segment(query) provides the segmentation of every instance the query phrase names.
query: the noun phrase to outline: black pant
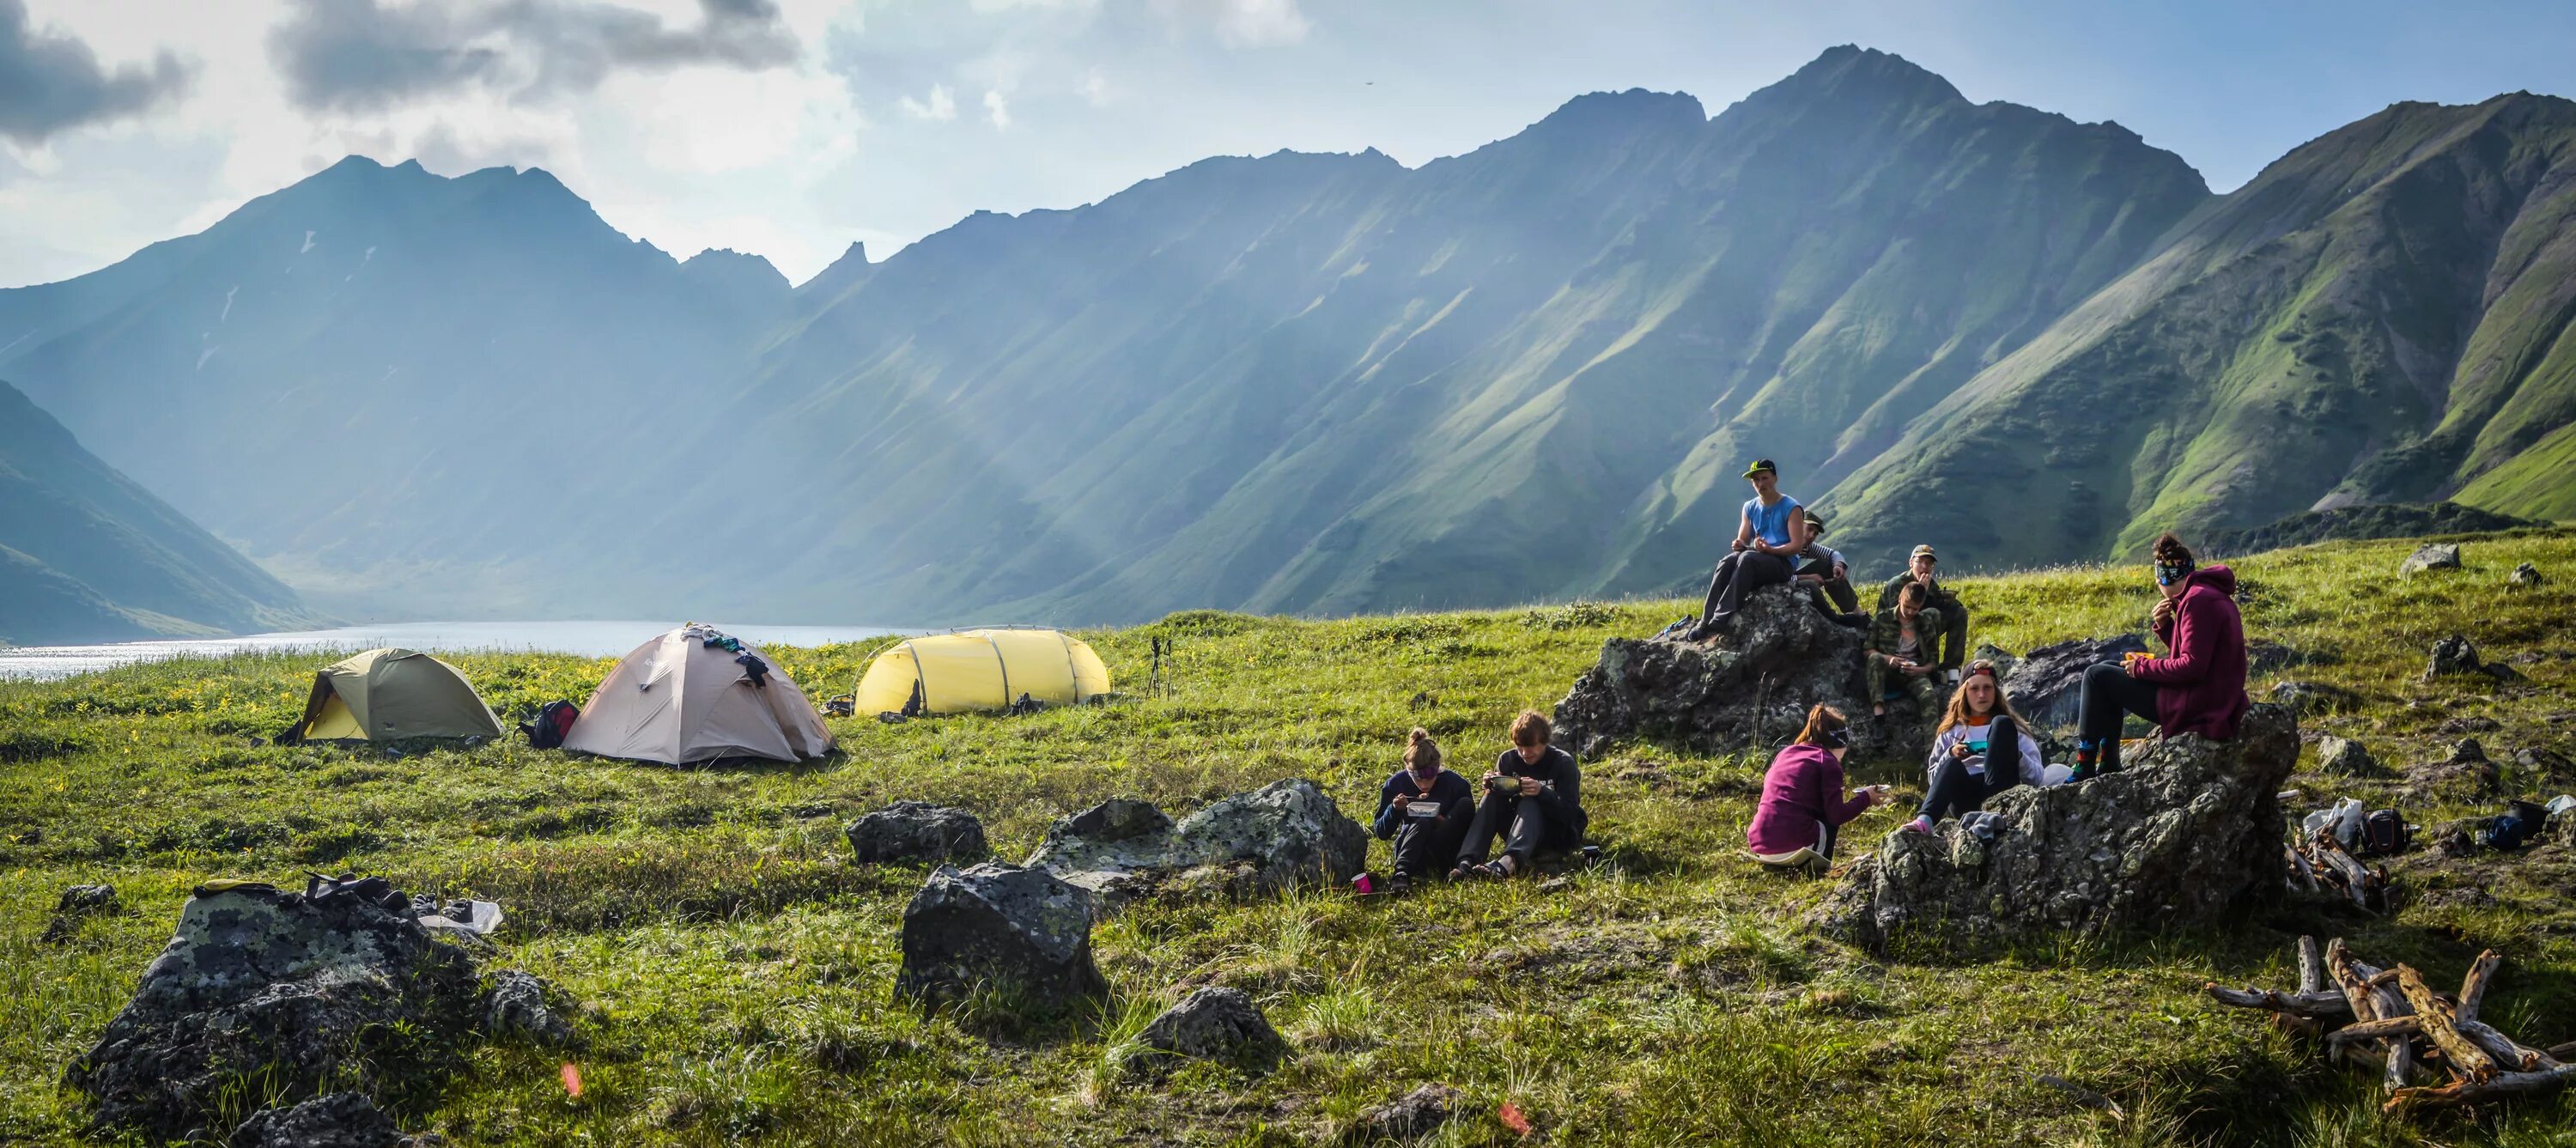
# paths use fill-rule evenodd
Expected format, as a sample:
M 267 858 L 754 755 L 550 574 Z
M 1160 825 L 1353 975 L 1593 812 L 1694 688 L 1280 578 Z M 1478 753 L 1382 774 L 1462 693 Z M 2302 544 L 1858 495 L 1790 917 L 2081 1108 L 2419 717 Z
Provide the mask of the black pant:
M 2079 738 L 2098 747 L 2095 772 L 2110 772 L 2119 766 L 2119 735 L 2125 716 L 2132 713 L 2152 723 L 2159 722 L 2157 700 L 2163 687 L 2131 677 L 2120 664 L 2100 663 L 2088 668 L 2082 681 L 2079 714 Z
M 1416 820 L 1408 819 L 1399 827 L 1393 840 L 1393 872 L 1417 879 L 1431 878 L 1445 874 L 1447 863 L 1455 857 L 1466 827 L 1463 818 L 1453 816 L 1445 822 L 1432 819 Z
M 1488 792 L 1481 799 L 1457 855 L 1460 863 L 1482 862 L 1496 835 L 1504 834 L 1504 851 L 1524 867 L 1542 847 L 1571 848 L 1580 844 L 1573 826 L 1560 824 L 1539 799 Z
M 1729 618 L 1739 609 L 1744 595 L 1761 586 L 1788 583 L 1792 576 L 1788 560 L 1777 555 L 1747 550 L 1729 553 L 1717 566 L 1710 585 L 1701 617 L 1703 626 Z
M 1858 612 L 1858 597 L 1846 577 L 1836 576 L 1830 563 L 1820 559 L 1813 559 L 1799 566 L 1794 573 L 1799 576 L 1817 575 L 1826 579 L 1812 591 L 1811 597 L 1818 609 L 1837 621 L 1847 625 L 1864 626 L 1868 625 L 1868 616 Z
M 1946 757 L 1935 769 L 1927 796 L 1917 813 L 1932 822 L 1982 809 L 1983 801 L 2022 782 L 2020 731 L 2009 717 L 1997 717 L 1989 730 L 1989 748 L 1982 776 L 1969 771 L 1964 763 L 1955 757 Z

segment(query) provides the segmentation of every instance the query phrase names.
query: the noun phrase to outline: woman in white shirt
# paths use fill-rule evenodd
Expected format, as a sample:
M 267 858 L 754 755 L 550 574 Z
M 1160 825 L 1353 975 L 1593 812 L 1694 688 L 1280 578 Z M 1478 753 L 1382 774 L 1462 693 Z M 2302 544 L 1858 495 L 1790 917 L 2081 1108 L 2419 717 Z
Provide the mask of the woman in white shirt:
M 1928 833 L 1938 821 L 1981 809 L 1985 800 L 2018 784 L 2042 785 L 2045 768 L 2037 742 L 2003 694 L 1994 663 L 1981 659 L 1970 664 L 1938 727 L 1928 764 L 1929 792 L 1915 819 L 1901 828 Z

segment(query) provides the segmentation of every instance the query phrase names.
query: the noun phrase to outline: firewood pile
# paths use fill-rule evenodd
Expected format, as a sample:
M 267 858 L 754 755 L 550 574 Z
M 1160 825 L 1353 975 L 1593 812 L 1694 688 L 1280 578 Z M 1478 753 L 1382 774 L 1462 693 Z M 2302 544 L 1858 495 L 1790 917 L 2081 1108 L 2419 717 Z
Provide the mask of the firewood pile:
M 2313 936 L 2299 939 L 2300 982 L 2296 992 L 2228 988 L 2210 981 L 2204 991 L 2223 1004 L 2270 1011 L 2288 1028 L 2322 1038 L 2331 1058 L 2371 1068 L 2381 1076 L 2389 1093 L 2383 1111 L 2464 1105 L 2564 1087 L 2575 1080 L 2576 1041 L 2537 1050 L 2519 1043 L 2479 1019 L 2483 996 L 2503 957 L 2489 949 L 2471 965 L 2456 996 L 2435 992 L 2416 969 L 2401 963 L 2385 970 L 2354 957 L 2339 937 L 2320 951 Z
M 2348 898 L 2368 913 L 2381 914 L 2391 909 L 2391 884 L 2384 866 L 2366 866 L 2349 852 L 2329 830 L 2322 830 L 2288 847 L 2289 881 L 2293 889 L 2314 893 L 2334 892 Z

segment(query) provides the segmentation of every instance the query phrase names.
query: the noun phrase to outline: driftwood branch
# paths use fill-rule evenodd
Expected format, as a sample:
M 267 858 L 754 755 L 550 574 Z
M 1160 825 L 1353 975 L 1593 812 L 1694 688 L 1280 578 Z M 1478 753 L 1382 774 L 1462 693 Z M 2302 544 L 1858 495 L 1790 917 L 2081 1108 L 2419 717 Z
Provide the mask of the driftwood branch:
M 2342 995 L 2333 991 L 2289 993 L 2257 988 L 2233 989 L 2209 981 L 2203 991 L 2222 1003 L 2238 1007 L 2259 1008 L 2291 1016 L 2324 1019 L 2340 1019 L 2350 1016 L 2350 1006 Z
M 2501 954 L 2489 949 L 2482 952 L 2469 969 L 2463 980 L 2454 1015 L 2457 1022 L 2476 1022 L 2488 982 L 2502 960 Z
M 2488 1052 L 2458 1032 L 2453 1022 L 2451 1007 L 2436 996 L 2414 968 L 2402 964 L 2397 966 L 2399 987 L 2418 1016 L 2422 1033 L 2440 1049 L 2454 1072 L 2465 1074 L 2472 1081 L 2482 1082 L 2496 1075 L 2497 1067 Z
M 2298 990 L 2303 994 L 2326 992 L 2330 990 L 2328 973 L 2319 947 L 2314 937 L 2304 935 L 2299 938 L 2297 952 L 2300 977 Z
M 2558 1088 L 2576 1081 L 2576 1065 L 2561 1065 L 2540 1071 L 2499 1073 L 2483 1081 L 2458 1080 L 2441 1087 L 2400 1089 L 2382 1106 L 2385 1111 L 2398 1111 L 2412 1106 L 2443 1107 L 2467 1104 L 2519 1094 Z

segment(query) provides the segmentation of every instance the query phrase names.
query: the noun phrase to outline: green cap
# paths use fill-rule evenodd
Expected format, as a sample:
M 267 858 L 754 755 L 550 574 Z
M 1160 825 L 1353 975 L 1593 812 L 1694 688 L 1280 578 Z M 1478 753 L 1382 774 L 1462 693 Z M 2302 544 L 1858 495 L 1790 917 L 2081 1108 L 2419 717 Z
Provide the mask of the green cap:
M 1758 472 L 1767 471 L 1777 473 L 1776 463 L 1769 459 L 1758 459 L 1748 467 L 1742 476 L 1748 479 Z

